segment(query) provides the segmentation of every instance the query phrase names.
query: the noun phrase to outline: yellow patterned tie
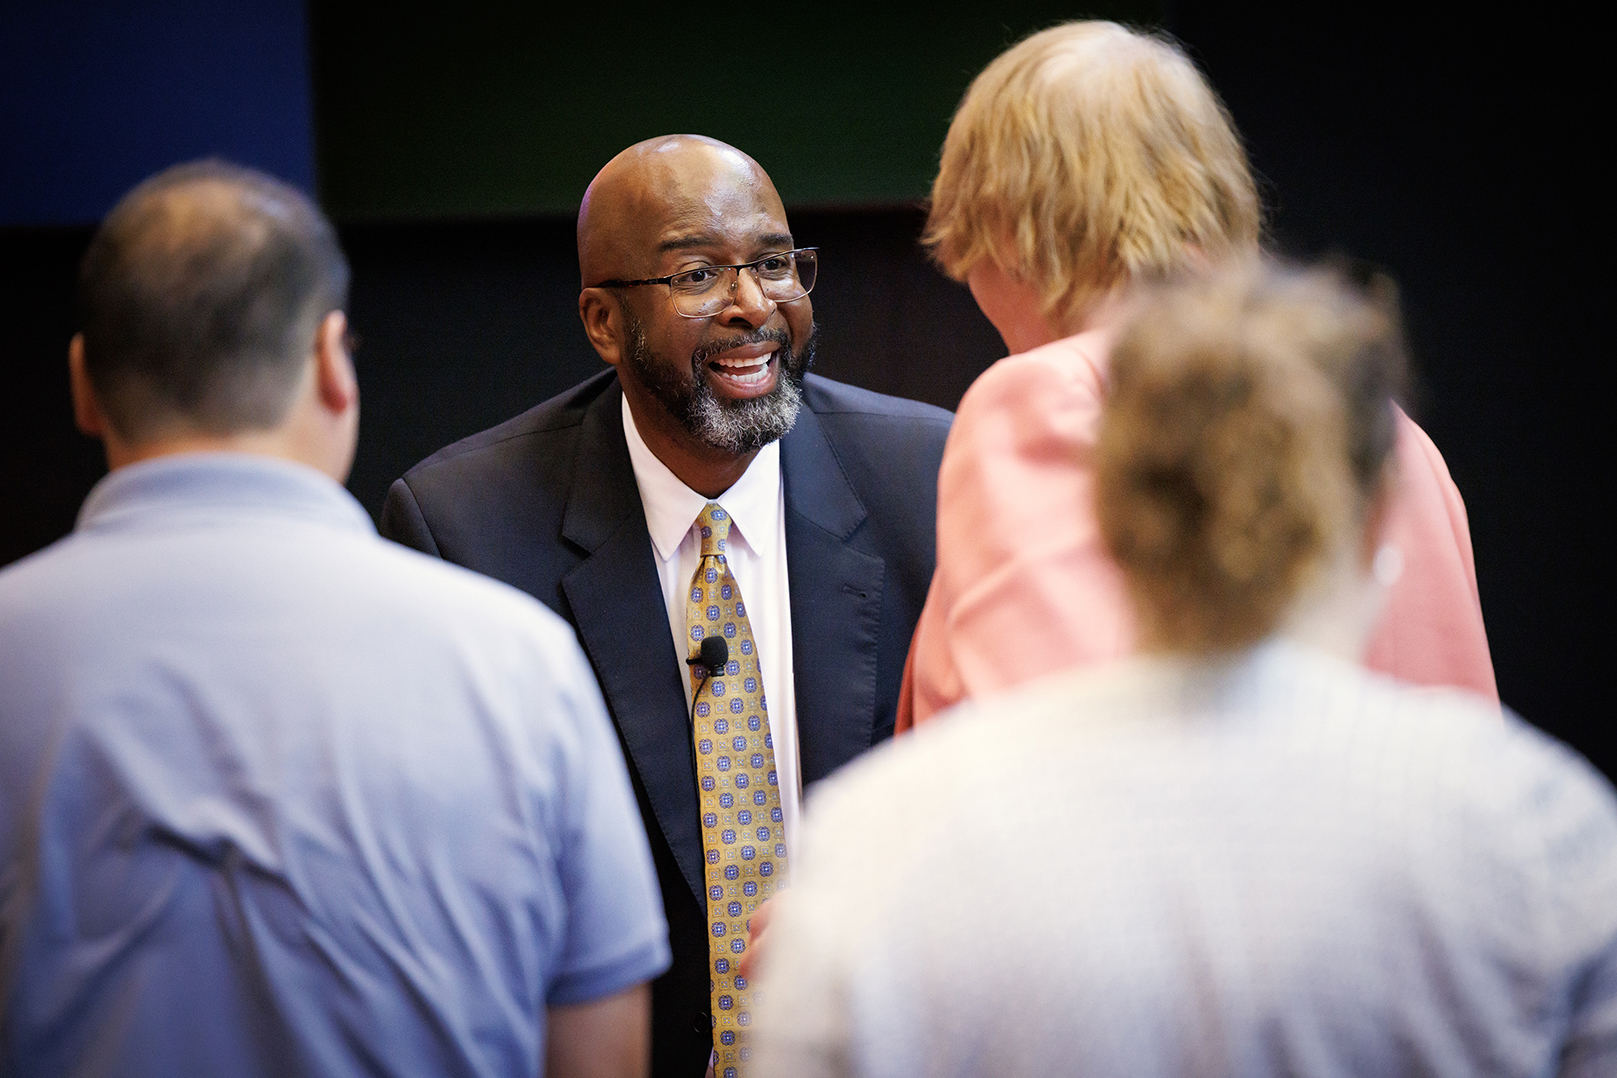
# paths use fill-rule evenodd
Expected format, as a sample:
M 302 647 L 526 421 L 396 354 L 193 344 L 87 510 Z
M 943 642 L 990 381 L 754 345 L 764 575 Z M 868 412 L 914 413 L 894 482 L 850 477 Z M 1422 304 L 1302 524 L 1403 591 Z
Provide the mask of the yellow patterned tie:
M 747 945 L 747 926 L 754 909 L 778 890 L 786 870 L 783 818 L 771 734 L 758 655 L 742 598 L 727 562 L 726 549 L 731 520 L 719 505 L 709 502 L 697 520 L 702 538 L 701 558 L 688 595 L 687 618 L 694 697 L 693 721 L 706 874 L 716 1078 L 740 1078 L 748 1061 L 753 991 L 734 970 Z

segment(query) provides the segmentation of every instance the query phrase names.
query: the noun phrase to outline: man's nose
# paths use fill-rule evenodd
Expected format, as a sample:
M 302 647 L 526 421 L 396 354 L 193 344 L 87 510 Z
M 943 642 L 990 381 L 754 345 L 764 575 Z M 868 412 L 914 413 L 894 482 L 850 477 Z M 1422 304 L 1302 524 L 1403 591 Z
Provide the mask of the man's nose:
M 764 294 L 755 268 L 743 268 L 736 271 L 736 281 L 730 297 L 730 303 L 719 315 L 719 320 L 730 323 L 743 322 L 754 328 L 761 326 L 774 312 L 779 304 Z

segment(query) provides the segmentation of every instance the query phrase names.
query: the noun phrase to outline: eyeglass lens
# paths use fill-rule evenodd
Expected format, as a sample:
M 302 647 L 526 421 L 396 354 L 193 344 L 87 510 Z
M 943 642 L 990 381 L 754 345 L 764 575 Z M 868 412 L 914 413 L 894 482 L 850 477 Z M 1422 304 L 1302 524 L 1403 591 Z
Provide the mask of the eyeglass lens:
M 775 255 L 741 267 L 706 267 L 673 276 L 668 282 L 676 310 L 689 317 L 701 317 L 716 314 L 729 304 L 737 286 L 739 269 L 751 270 L 763 295 L 775 302 L 788 302 L 808 294 L 814 286 L 817 268 L 816 251 L 798 250 Z

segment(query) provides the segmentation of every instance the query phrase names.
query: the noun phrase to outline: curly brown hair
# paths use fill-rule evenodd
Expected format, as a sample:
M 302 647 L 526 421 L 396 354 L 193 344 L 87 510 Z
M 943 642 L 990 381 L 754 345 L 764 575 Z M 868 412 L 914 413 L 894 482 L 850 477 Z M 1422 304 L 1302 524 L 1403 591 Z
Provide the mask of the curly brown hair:
M 1103 537 L 1124 572 L 1142 620 L 1162 646 L 1201 653 L 1242 648 L 1271 633 L 1318 568 L 1353 535 L 1383 485 L 1396 436 L 1396 406 L 1407 378 L 1407 360 L 1394 291 L 1384 277 L 1366 290 L 1330 268 L 1301 269 L 1255 260 L 1148 289 L 1121 335 L 1112 358 L 1111 385 L 1096 452 L 1096 509 Z

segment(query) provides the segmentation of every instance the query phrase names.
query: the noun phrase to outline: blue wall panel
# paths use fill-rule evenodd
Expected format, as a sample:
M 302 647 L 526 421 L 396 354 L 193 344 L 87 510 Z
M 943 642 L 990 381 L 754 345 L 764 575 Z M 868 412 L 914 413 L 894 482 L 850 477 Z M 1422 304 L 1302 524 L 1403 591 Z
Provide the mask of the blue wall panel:
M 167 165 L 211 154 L 255 166 L 312 191 L 314 184 L 309 55 L 306 13 L 299 0 L 9 0 L 0 13 L 0 225 L 61 224 L 97 221 L 130 186 Z

